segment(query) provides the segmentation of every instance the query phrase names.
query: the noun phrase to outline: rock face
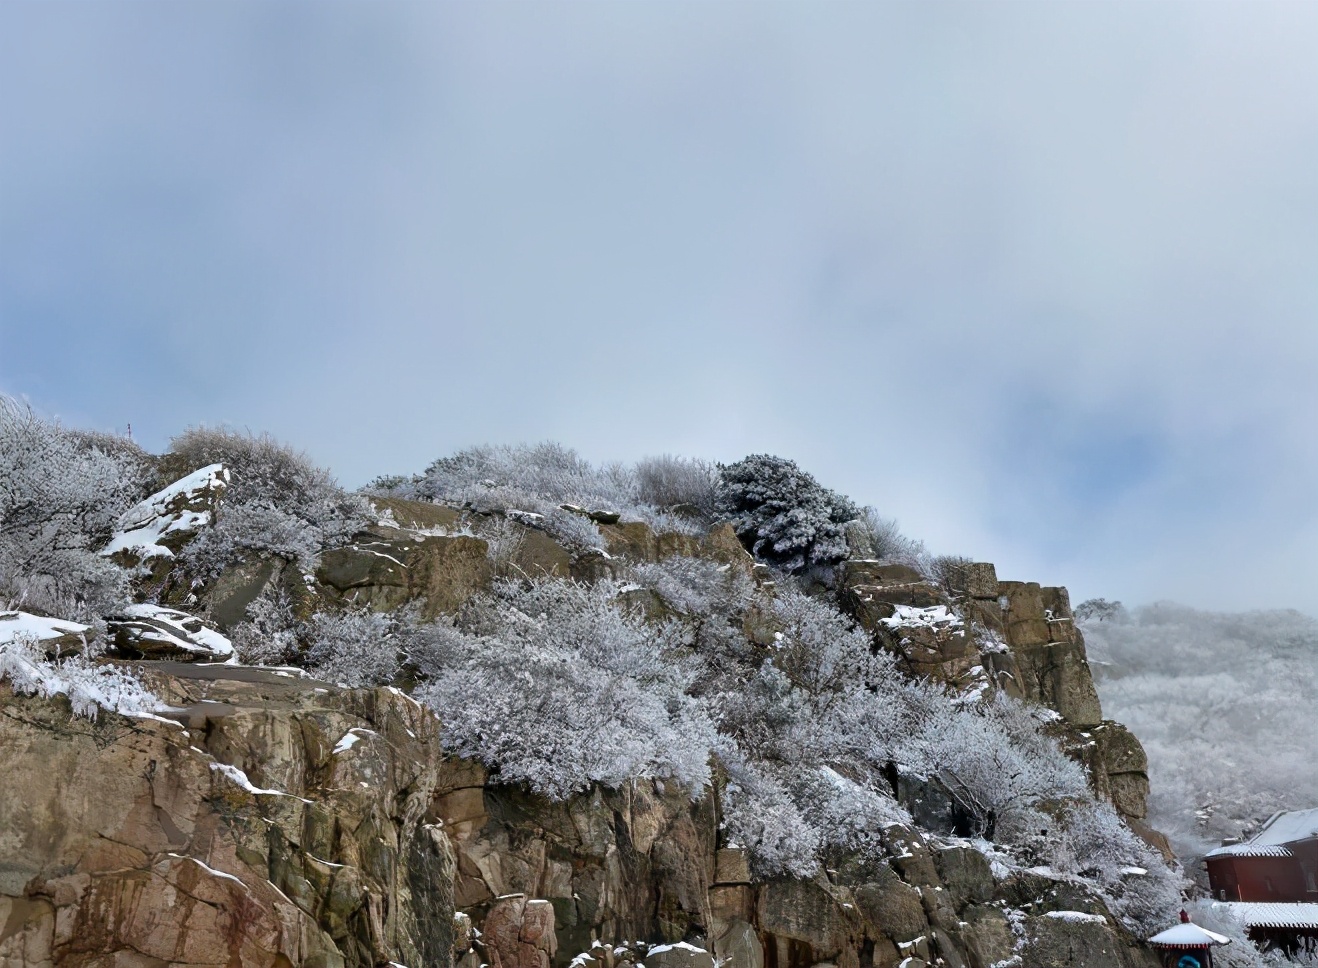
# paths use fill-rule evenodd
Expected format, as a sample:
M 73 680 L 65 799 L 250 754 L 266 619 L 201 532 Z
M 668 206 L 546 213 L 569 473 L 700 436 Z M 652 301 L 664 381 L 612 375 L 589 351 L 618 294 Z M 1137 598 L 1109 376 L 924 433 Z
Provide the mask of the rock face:
M 354 968 L 376 965 L 547 968 L 619 968 L 640 961 L 657 968 L 985 968 L 1005 964 L 1058 968 L 1136 968 L 1157 963 L 1091 898 L 1033 871 L 1002 878 L 971 843 L 891 824 L 870 854 L 835 856 L 814 879 L 757 880 L 743 851 L 721 839 L 718 788 L 693 801 L 688 791 L 647 779 L 554 802 L 494 781 L 480 764 L 442 756 L 439 718 L 394 689 L 350 690 L 261 670 L 149 661 L 151 683 L 178 710 L 173 719 L 71 719 L 64 701 L 14 697 L 0 684 L 0 763 L 23 782 L 0 787 L 0 967 L 13 968 L 157 968 L 162 965 Z M 1137 740 L 1121 726 L 1103 720 L 1065 590 L 998 580 L 992 564 L 964 564 L 950 589 L 905 566 L 855 559 L 839 566 L 836 594 L 857 621 L 909 671 L 963 693 L 996 688 L 1055 709 L 1057 735 L 1134 827 L 1144 816 L 1148 766 Z M 502 573 L 595 579 L 616 574 L 619 560 L 656 561 L 678 554 L 708 557 L 772 584 L 726 525 L 703 536 L 656 534 L 643 524 L 597 520 L 608 553 L 570 553 L 530 522 L 469 534 L 467 511 L 381 498 L 383 521 L 323 556 L 313 576 L 275 558 L 233 566 L 201 594 L 198 610 L 222 629 L 239 622 L 256 596 L 278 587 L 305 609 L 352 605 L 387 610 L 415 602 L 428 617 L 453 611 Z M 898 795 L 920 823 L 947 830 L 953 805 L 935 787 L 899 776 Z M 748 639 L 768 647 L 777 629 L 754 609 L 743 620 Z M 147 656 L 141 635 L 121 647 Z
M 315 574 L 322 596 L 334 604 L 364 606 L 380 612 L 418 601 L 425 619 L 453 610 L 478 590 L 488 587 L 492 574 L 485 540 L 463 535 L 419 536 L 413 532 L 376 525 L 357 535 L 349 546 L 324 553 Z
M 1086 766 L 1095 791 L 1108 799 L 1135 830 L 1170 857 L 1165 839 L 1143 824 L 1148 790 L 1147 759 L 1136 737 L 1118 723 L 1104 721 L 1081 634 L 1074 621 L 1066 589 L 998 579 L 992 563 L 967 563 L 957 568 L 957 587 L 951 590 L 927 580 L 909 566 L 849 560 L 840 566 L 839 600 L 856 621 L 874 636 L 876 644 L 894 653 L 908 673 L 940 682 L 961 693 L 990 686 L 1053 709 L 1061 718 L 1053 730 L 1068 751 Z M 961 621 L 947 620 L 947 609 L 953 609 Z
M 683 968 L 707 968 L 709 955 L 733 968 L 802 968 L 824 964 L 845 968 L 893 968 L 921 963 L 985 968 L 1020 956 L 1027 965 L 1071 967 L 1076 946 L 1084 945 L 1088 964 L 1119 968 L 1156 965 L 1156 960 L 1104 914 L 1101 903 L 1037 875 L 1029 884 L 996 880 L 986 858 L 966 842 L 936 842 L 915 829 L 897 825 L 884 832 L 882 854 L 863 859 L 848 856 L 815 879 L 756 881 L 741 850 L 718 846 L 717 797 L 691 802 L 683 792 L 641 781 L 616 791 L 594 790 L 559 804 L 490 782 L 477 764 L 455 761 L 443 766 L 436 807 L 456 852 L 455 904 L 480 929 L 481 941 L 460 956 L 463 968 L 515 964 L 520 968 L 562 968 L 583 952 L 587 968 L 620 963 L 613 945 L 630 938 L 660 945 L 658 963 Z M 545 942 L 551 926 L 556 941 Z
M 161 664 L 154 683 L 181 710 L 178 723 L 103 714 L 96 722 L 71 718 L 64 702 L 15 697 L 0 685 L 0 744 L 8 777 L 23 777 L 21 790 L 9 785 L 0 796 L 0 963 L 6 966 L 300 965 L 447 964 L 452 944 L 452 852 L 430 809 L 440 760 L 436 717 L 392 690 L 342 691 L 253 670 Z

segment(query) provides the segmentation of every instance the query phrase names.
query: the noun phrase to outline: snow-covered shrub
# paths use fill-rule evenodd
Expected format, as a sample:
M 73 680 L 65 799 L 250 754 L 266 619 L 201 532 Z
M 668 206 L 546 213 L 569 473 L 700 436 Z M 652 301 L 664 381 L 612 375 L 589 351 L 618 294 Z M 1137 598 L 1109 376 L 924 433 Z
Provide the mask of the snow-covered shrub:
M 749 603 L 754 592 L 754 584 L 745 572 L 710 560 L 671 555 L 658 562 L 634 564 L 629 574 L 636 583 L 656 593 L 673 609 L 687 616 L 700 618 L 715 617 L 725 618 L 741 612 Z
M 38 643 L 20 636 L 0 643 L 0 681 L 8 681 L 16 693 L 43 696 L 66 695 L 69 700 L 74 714 L 95 719 L 100 708 L 126 714 L 154 711 L 162 707 L 161 701 L 132 674 L 119 666 L 99 664 L 84 655 L 75 655 L 59 660 L 49 660 Z
M 756 556 L 789 572 L 800 572 L 811 566 L 826 566 L 846 558 L 848 547 L 840 525 L 858 517 L 861 511 L 848 499 L 824 487 L 790 460 L 769 455 L 752 455 L 736 463 L 722 467 L 718 495 L 718 511 L 729 516 L 740 539 Z
M 491 563 L 494 573 L 500 577 L 513 577 L 514 563 L 520 550 L 525 543 L 527 531 L 504 515 L 494 515 L 477 524 L 476 536 L 487 542 L 487 556 Z
M 666 454 L 656 457 L 647 457 L 637 462 L 635 473 L 639 500 L 661 509 L 690 515 L 705 521 L 712 521 L 717 514 L 717 488 L 719 473 L 717 465 L 703 460 L 684 458 Z
M 424 473 L 405 485 L 394 485 L 388 493 L 445 503 L 470 506 L 481 512 L 502 513 L 510 510 L 540 516 L 533 522 L 571 550 L 602 549 L 605 545 L 596 527 L 586 517 L 560 507 L 565 504 L 584 509 L 617 512 L 625 520 L 644 521 L 657 531 L 693 532 L 699 528 L 692 520 L 647 503 L 640 493 L 637 473 L 621 464 L 610 464 L 597 468 L 569 448 L 552 442 L 532 445 L 474 447 L 433 462 Z
M 282 588 L 264 593 L 250 603 L 246 610 L 247 620 L 235 626 L 230 632 L 229 638 L 239 659 L 247 665 L 283 665 L 299 661 L 302 653 L 301 640 L 304 634 L 303 624 L 298 620 L 292 600 Z
M 104 449 L 96 437 L 70 432 L 38 416 L 26 405 L 0 395 L 0 602 L 86 622 L 96 620 L 101 612 L 119 603 L 125 595 L 125 574 L 96 553 L 110 537 L 119 516 L 140 498 L 145 486 L 138 454 L 132 447 Z
M 921 772 L 938 777 L 979 825 L 979 834 L 1006 843 L 1023 843 L 1030 836 L 1041 804 L 1091 797 L 1083 768 L 1064 754 L 1055 742 L 1040 731 L 1033 707 L 999 693 L 981 703 L 959 707 L 947 702 L 927 701 L 908 725 L 908 740 L 902 750 L 908 764 Z
M 164 464 L 178 475 L 218 462 L 228 468 L 231 481 L 213 527 L 206 530 L 185 549 L 184 557 L 196 573 L 214 575 L 232 562 L 251 555 L 284 557 L 309 570 L 318 551 L 344 544 L 372 518 L 369 503 L 361 496 L 342 491 L 328 471 L 315 465 L 305 455 L 268 437 L 224 429 L 192 428 L 174 439 Z
M 739 766 L 729 769 L 738 787 L 729 797 L 729 831 L 749 848 L 757 871 L 764 874 L 806 875 L 816 869 L 821 849 L 868 849 L 886 822 L 910 819 L 893 800 L 883 771 L 898 749 L 907 688 L 887 654 L 873 654 L 868 639 L 834 608 L 787 587 L 767 606 L 779 634 L 757 669 L 727 676 L 724 690 L 710 698 L 719 727 L 734 754 L 723 757 Z
M 306 655 L 309 671 L 320 678 L 354 687 L 381 685 L 392 682 L 399 672 L 402 640 L 399 617 L 372 612 L 340 612 L 336 613 L 317 613 L 307 622 L 306 635 L 310 645 Z
M 709 755 L 716 739 L 710 720 L 686 691 L 694 672 L 676 654 L 681 638 L 671 625 L 649 625 L 617 604 L 618 585 L 607 581 L 588 586 L 568 581 L 545 579 L 525 582 L 504 582 L 469 603 L 455 624 L 436 623 L 413 633 L 410 658 L 428 682 L 416 693 L 436 709 L 444 721 L 447 744 L 460 755 L 478 757 L 493 767 L 503 782 L 522 782 L 551 797 L 563 797 L 597 782 L 614 787 L 632 777 L 670 777 L 688 786 L 694 796 L 709 782 Z
M 897 681 L 892 658 L 888 652 L 875 652 L 871 647 L 869 636 L 829 602 L 814 598 L 789 587 L 781 590 L 772 603 L 772 612 L 780 631 L 771 653 L 773 663 L 798 687 L 815 696 L 858 688 L 889 687 Z
M 1090 798 L 1072 800 L 1063 807 L 1047 841 L 1050 865 L 1058 871 L 1083 877 L 1099 888 L 1112 912 L 1130 927 L 1146 937 L 1166 926 L 1167 916 L 1179 903 L 1184 882 L 1182 877 L 1164 863 L 1161 856 L 1123 824 L 1110 803 Z
M 788 876 L 808 877 L 817 872 L 823 841 L 818 829 L 808 822 L 797 804 L 784 787 L 767 771 L 736 756 L 724 756 L 724 763 L 727 779 L 722 798 L 723 826 L 726 840 L 746 848 L 751 868 L 758 877 Z
M 882 517 L 873 507 L 866 507 L 861 510 L 860 519 L 866 528 L 877 559 L 918 568 L 928 556 L 923 542 L 909 538 L 901 532 L 896 519 Z

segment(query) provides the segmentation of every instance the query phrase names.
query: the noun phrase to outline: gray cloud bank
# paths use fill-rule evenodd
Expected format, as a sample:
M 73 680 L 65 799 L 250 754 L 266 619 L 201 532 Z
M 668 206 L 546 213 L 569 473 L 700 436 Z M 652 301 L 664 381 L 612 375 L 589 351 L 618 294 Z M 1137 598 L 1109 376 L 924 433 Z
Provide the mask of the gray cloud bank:
M 1294 606 L 1318 613 L 1315 419 L 1318 409 L 1318 6 L 1299 4 L 833 4 L 9 4 L 0 10 L 0 388 L 81 425 L 124 427 L 157 449 L 190 422 L 246 424 L 300 444 L 354 485 L 475 442 L 558 439 L 599 460 L 671 451 L 729 460 L 762 450 L 794 457 L 826 483 L 892 515 L 933 547 L 996 561 L 1003 575 L 1070 584 L 1076 596 L 1168 597 L 1211 608 Z

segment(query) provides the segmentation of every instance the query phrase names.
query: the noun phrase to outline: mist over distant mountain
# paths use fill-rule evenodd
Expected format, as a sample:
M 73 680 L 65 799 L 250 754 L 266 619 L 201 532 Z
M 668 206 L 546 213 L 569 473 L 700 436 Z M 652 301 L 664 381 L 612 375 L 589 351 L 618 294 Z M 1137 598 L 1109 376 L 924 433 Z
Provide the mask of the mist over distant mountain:
M 1193 861 L 1226 837 L 1237 836 L 1265 821 L 1274 811 L 1318 806 L 1318 720 L 1312 707 L 1318 678 L 1318 621 L 1295 610 L 1236 613 L 1206 612 L 1166 602 L 1081 621 L 1105 713 L 1126 724 L 1139 735 L 1149 756 L 1150 822 L 1168 835 L 1189 873 L 1199 870 Z

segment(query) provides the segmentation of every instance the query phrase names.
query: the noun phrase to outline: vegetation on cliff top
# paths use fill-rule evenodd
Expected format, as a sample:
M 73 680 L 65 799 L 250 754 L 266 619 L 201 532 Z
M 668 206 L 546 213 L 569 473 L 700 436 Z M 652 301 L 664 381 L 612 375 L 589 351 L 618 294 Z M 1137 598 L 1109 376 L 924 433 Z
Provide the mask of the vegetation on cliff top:
M 768 570 L 755 578 L 741 565 L 674 555 L 656 563 L 612 561 L 612 576 L 581 582 L 559 577 L 504 577 L 450 615 L 428 622 L 409 609 L 385 615 L 326 607 L 307 615 L 281 586 L 255 599 L 232 637 L 244 661 L 294 662 L 347 685 L 406 682 L 440 714 L 451 750 L 486 762 L 501 780 L 562 798 L 598 782 L 613 787 L 644 776 L 678 782 L 699 798 L 720 771 L 726 839 L 746 846 L 760 875 L 810 875 L 831 857 L 872 849 L 884 825 L 911 820 L 894 796 L 893 770 L 935 782 L 957 802 L 972 834 L 991 838 L 1017 865 L 1042 866 L 1098 890 L 1127 922 L 1143 930 L 1159 922 L 1176 899 L 1177 877 L 1089 790 L 1083 770 L 1042 733 L 1043 711 L 1002 695 L 955 695 L 906 675 L 841 613 L 827 586 L 832 565 L 854 555 L 851 542 L 928 561 L 885 520 L 826 489 L 788 460 L 760 455 L 723 467 L 673 457 L 597 469 L 566 448 L 545 444 L 532 447 L 480 447 L 438 460 L 417 477 L 377 481 L 373 492 L 446 503 L 481 517 L 541 530 L 572 552 L 602 552 L 601 522 L 641 520 L 657 531 L 700 536 L 722 517 Z M 13 401 L 3 401 L 0 467 L 0 604 L 92 622 L 126 600 L 146 563 L 122 567 L 101 554 L 125 511 L 152 489 L 206 465 L 223 464 L 230 476 L 220 509 L 173 561 L 176 576 L 201 602 L 218 575 L 239 562 L 279 559 L 310 581 L 315 562 L 378 518 L 364 495 L 347 493 L 305 457 L 265 437 L 215 430 L 188 430 L 161 459 L 47 423 Z M 14 672 L 18 645 L 6 646 L 7 672 L 20 688 L 31 688 Z

